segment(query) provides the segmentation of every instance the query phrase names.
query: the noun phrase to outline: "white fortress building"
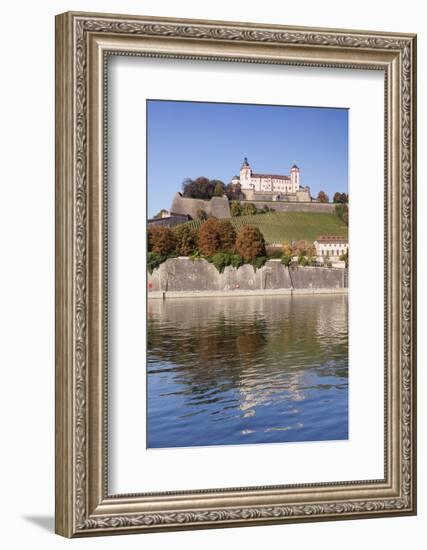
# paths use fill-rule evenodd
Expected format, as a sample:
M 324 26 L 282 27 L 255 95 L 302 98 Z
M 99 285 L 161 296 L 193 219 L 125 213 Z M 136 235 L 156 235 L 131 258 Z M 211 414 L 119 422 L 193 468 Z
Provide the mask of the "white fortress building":
M 290 170 L 290 175 L 283 175 L 259 173 L 253 172 L 246 156 L 240 170 L 240 176 L 234 176 L 231 182 L 234 185 L 240 184 L 242 192 L 247 200 L 279 200 L 288 201 L 311 202 L 310 189 L 307 187 L 301 187 L 300 182 L 300 170 L 295 163 Z

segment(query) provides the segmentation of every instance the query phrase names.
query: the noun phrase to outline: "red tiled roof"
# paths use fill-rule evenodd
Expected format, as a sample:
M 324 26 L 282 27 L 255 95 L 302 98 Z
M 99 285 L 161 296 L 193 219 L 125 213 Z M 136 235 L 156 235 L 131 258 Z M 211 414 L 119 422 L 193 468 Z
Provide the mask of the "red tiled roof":
M 283 175 L 269 174 L 251 173 L 252 177 L 259 178 L 264 178 L 279 179 L 290 180 L 290 176 Z
M 320 236 L 315 240 L 318 242 L 343 242 L 347 243 L 348 241 L 348 239 L 346 237 L 342 236 Z

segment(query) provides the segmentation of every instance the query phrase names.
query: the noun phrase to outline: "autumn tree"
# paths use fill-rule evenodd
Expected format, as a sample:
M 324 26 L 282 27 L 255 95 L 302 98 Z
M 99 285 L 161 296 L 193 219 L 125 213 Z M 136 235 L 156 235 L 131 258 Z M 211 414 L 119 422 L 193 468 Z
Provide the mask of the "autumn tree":
M 234 249 L 236 238 L 236 232 L 233 226 L 230 221 L 226 220 L 220 220 L 218 226 L 220 245 L 221 249 L 230 251 Z
M 307 241 L 305 240 L 299 240 L 294 243 L 294 253 L 300 256 L 305 255 L 306 255 L 309 246 Z
M 243 225 L 240 229 L 237 235 L 236 242 L 236 250 L 246 261 L 253 260 L 257 257 L 265 255 L 266 251 L 265 248 L 265 241 L 261 232 L 257 227 L 249 225 Z
M 148 251 L 151 251 L 161 255 L 166 255 L 174 251 L 176 246 L 176 238 L 174 233 L 171 228 L 163 226 L 155 226 L 149 228 L 147 234 L 147 243 Z
M 199 229 L 198 234 L 198 247 L 200 251 L 204 254 L 208 256 L 212 256 L 221 249 L 220 229 L 220 225 L 219 221 L 215 218 L 210 218 L 203 222 Z
M 233 201 L 241 199 L 243 194 L 242 191 L 240 182 L 235 184 L 230 183 L 226 185 L 225 191 L 227 196 L 230 201 Z
M 306 253 L 308 260 L 309 264 L 311 264 L 315 261 L 317 254 L 316 249 L 313 243 L 308 246 Z
M 329 202 L 329 198 L 327 194 L 322 190 L 318 192 L 317 201 L 321 203 L 327 203 Z
M 348 203 L 348 195 L 345 193 L 336 192 L 333 197 L 333 202 L 336 204 L 344 204 Z
M 197 248 L 198 237 L 197 236 L 197 231 L 187 224 L 182 224 L 175 227 L 173 231 L 175 235 L 176 241 L 176 249 L 179 254 L 183 256 L 188 256 L 195 252 Z
M 283 244 L 282 249 L 284 255 L 287 256 L 292 256 L 293 252 L 293 250 L 291 245 L 289 242 L 285 241 Z

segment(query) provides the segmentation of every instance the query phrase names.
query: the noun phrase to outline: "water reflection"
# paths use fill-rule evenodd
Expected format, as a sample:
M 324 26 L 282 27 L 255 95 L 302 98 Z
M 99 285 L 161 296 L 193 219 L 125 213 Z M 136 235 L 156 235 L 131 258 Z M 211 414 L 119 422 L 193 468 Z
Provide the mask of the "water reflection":
M 148 447 L 162 447 L 348 439 L 348 332 L 346 296 L 285 296 L 281 297 L 261 297 L 148 300 Z

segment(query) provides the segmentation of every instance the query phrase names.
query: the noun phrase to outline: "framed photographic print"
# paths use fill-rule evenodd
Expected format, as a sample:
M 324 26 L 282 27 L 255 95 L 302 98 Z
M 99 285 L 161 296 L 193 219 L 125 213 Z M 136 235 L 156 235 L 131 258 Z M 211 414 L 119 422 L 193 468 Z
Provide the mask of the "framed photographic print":
M 416 36 L 409 34 L 308 28 L 69 12 L 56 19 L 56 532 L 67 537 L 416 514 L 415 345 L 415 190 Z

